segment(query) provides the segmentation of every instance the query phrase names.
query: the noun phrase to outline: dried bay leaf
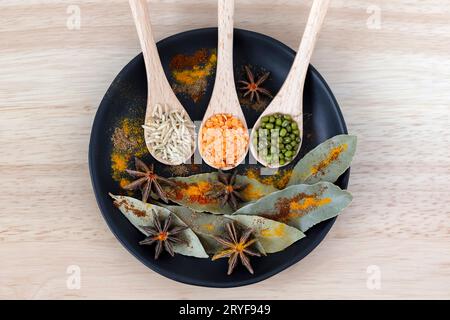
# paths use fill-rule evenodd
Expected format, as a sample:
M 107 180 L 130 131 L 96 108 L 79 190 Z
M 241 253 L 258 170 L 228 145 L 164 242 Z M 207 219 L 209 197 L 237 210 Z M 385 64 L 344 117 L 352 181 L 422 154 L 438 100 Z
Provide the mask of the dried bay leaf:
M 327 140 L 312 150 L 299 161 L 294 168 L 290 179 L 287 186 L 290 186 L 300 184 L 313 184 L 322 181 L 334 183 L 339 177 L 343 173 L 350 167 L 351 162 L 356 150 L 357 139 L 356 136 L 350 135 L 339 135 Z
M 283 223 L 262 217 L 253 215 L 231 215 L 226 217 L 234 220 L 245 226 L 254 230 L 254 234 L 264 249 L 268 253 L 273 253 L 281 251 L 288 247 L 305 236 L 301 231 L 293 227 L 287 225 Z
M 176 187 L 165 186 L 164 188 L 170 200 L 178 204 L 189 208 L 199 212 L 209 212 L 215 214 L 230 214 L 234 212 L 228 204 L 220 206 L 220 200 L 213 197 L 209 194 L 221 187 L 218 181 L 218 172 L 213 172 L 189 176 L 190 177 L 177 177 L 169 179 L 176 183 Z M 271 193 L 277 190 L 274 186 L 267 185 L 246 176 L 237 175 L 236 180 L 237 184 L 247 184 L 246 188 L 240 192 L 243 201 L 242 205 L 255 201 L 266 195 Z
M 207 253 L 214 254 L 222 249 L 222 245 L 215 240 L 214 236 L 224 237 L 227 233 L 225 229 L 225 225 L 233 221 L 221 215 L 215 215 L 201 212 L 197 212 L 188 208 L 180 206 L 164 206 L 172 212 L 194 231 L 201 241 Z
M 227 237 L 228 234 L 225 228 L 226 224 L 235 221 L 238 229 L 251 228 L 255 231 L 253 233 L 257 240 L 256 247 L 262 254 L 278 252 L 284 249 L 296 241 L 304 237 L 303 232 L 279 222 L 256 216 L 216 215 L 194 211 L 188 208 L 177 206 L 167 206 L 167 208 L 175 214 L 195 232 L 203 243 L 205 248 L 208 253 L 213 254 L 223 250 L 223 246 L 214 239 L 214 236 L 223 237 Z
M 153 218 L 156 213 L 160 218 L 167 219 L 170 213 L 168 209 L 141 201 L 134 198 L 123 196 L 117 196 L 110 194 L 110 195 L 114 200 L 114 204 L 137 229 L 147 236 L 149 235 L 140 226 L 153 226 Z M 183 255 L 196 257 L 199 258 L 209 258 L 202 244 L 194 232 L 190 229 L 186 229 L 181 234 L 184 242 L 180 243 L 173 243 L 173 247 L 175 252 Z M 185 226 L 186 224 L 174 214 L 173 217 L 173 222 L 177 225 Z
M 328 182 L 322 182 L 312 185 L 296 185 L 288 187 L 283 190 L 275 192 L 253 203 L 246 205 L 234 213 L 237 215 L 253 215 L 260 216 L 281 222 L 305 232 L 311 227 L 316 224 L 334 217 L 351 202 L 352 198 L 351 194 Z

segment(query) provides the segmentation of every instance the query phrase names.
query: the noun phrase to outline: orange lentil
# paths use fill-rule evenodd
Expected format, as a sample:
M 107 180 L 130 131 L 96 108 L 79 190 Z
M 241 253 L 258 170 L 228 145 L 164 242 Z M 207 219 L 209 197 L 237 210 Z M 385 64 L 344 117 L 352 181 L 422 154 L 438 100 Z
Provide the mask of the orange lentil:
M 238 161 L 242 158 L 247 149 L 249 137 L 248 132 L 241 120 L 230 114 L 223 113 L 219 114 L 216 114 L 207 119 L 201 131 L 201 139 L 200 148 L 203 156 L 207 162 L 218 168 L 224 168 L 236 165 Z

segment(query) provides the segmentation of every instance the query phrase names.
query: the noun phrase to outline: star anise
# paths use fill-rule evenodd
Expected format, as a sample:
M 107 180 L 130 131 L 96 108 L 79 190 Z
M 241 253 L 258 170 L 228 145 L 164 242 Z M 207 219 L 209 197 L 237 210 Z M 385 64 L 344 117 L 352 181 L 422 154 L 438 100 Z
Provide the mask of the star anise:
M 219 237 L 215 236 L 215 239 L 224 246 L 224 250 L 216 254 L 212 258 L 213 261 L 225 257 L 229 258 L 228 263 L 228 270 L 227 274 L 230 275 L 234 269 L 237 264 L 238 258 L 242 261 L 241 262 L 247 269 L 252 275 L 254 272 L 249 259 L 246 255 L 253 256 L 260 256 L 260 254 L 249 249 L 250 246 L 256 242 L 256 238 L 250 239 L 250 237 L 252 234 L 253 230 L 250 228 L 245 229 L 239 239 L 235 226 L 233 222 L 226 224 L 226 228 L 228 233 L 228 237 L 224 238 Z
M 245 189 L 248 184 L 238 184 L 236 181 L 237 170 L 233 174 L 229 174 L 219 171 L 218 176 L 219 183 L 217 188 L 215 188 L 206 195 L 216 199 L 220 199 L 220 205 L 224 206 L 227 202 L 231 207 L 235 212 L 238 208 L 238 202 L 243 200 L 239 192 Z
M 172 218 L 172 214 L 169 214 L 168 218 L 164 222 L 164 226 L 162 227 L 158 214 L 155 214 L 153 221 L 153 226 L 142 226 L 141 228 L 149 234 L 147 238 L 139 242 L 139 244 L 144 245 L 150 245 L 156 242 L 155 259 L 157 259 L 161 253 L 163 248 L 173 257 L 175 254 L 173 247 L 173 243 L 178 243 L 185 242 L 178 237 L 181 232 L 188 228 L 184 226 L 176 226 L 171 229 Z
M 168 203 L 168 199 L 166 194 L 162 187 L 161 188 L 160 182 L 164 183 L 171 186 L 175 186 L 175 183 L 154 173 L 154 165 L 147 166 L 143 161 L 136 157 L 135 158 L 135 170 L 126 169 L 126 172 L 134 177 L 138 178 L 138 179 L 127 185 L 122 188 L 129 190 L 135 190 L 139 187 L 142 193 L 142 201 L 147 202 L 149 196 L 152 191 L 156 193 L 160 199 L 167 203 Z
M 273 98 L 272 94 L 266 89 L 261 86 L 264 81 L 266 81 L 270 74 L 270 72 L 263 74 L 255 83 L 255 78 L 249 67 L 245 66 L 245 70 L 247 75 L 248 81 L 241 80 L 238 82 L 245 86 L 238 88 L 241 90 L 246 91 L 243 95 L 243 98 L 250 94 L 250 101 L 253 101 L 255 95 L 257 102 L 260 102 L 260 93 L 269 97 Z

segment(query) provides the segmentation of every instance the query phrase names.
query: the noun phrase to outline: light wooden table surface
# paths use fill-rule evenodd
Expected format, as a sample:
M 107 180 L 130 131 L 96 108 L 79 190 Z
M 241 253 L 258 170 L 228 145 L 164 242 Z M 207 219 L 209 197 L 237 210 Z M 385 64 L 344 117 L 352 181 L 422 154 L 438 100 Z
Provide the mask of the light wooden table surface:
M 1 0 L 0 5 L 0 245 L 0 298 L 144 298 L 209 299 L 232 298 L 312 298 L 450 298 L 450 2 L 446 0 L 371 0 L 334 0 L 313 58 L 313 63 L 327 80 L 339 101 L 350 132 L 359 136 L 358 151 L 352 167 L 350 189 L 356 199 L 338 220 L 325 240 L 306 258 L 286 271 L 258 284 L 236 289 L 209 289 L 179 284 L 147 269 L 123 248 L 108 229 L 96 205 L 88 172 L 87 155 L 90 130 L 96 110 L 108 86 L 119 71 L 140 49 L 127 1 L 73 1 Z M 293 47 L 297 47 L 311 2 L 299 0 L 236 0 L 236 26 L 270 35 Z M 216 25 L 216 0 L 152 0 L 152 17 L 157 40 L 187 29 Z M 77 271 L 81 272 L 81 288 L 75 289 L 66 283 Z M 73 19 L 80 10 L 80 29 Z

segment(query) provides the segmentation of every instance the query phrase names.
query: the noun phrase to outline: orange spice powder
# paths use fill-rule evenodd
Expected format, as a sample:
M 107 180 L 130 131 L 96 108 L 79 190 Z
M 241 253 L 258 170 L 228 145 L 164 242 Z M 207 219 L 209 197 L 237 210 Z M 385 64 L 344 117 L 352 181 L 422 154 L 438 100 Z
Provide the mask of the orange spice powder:
M 205 195 L 213 188 L 211 184 L 205 181 L 199 181 L 201 182 L 187 184 L 185 183 L 177 183 L 176 193 L 175 197 L 177 200 L 181 200 L 185 198 L 192 203 L 204 204 L 208 204 L 217 202 L 217 200 L 211 198 Z

